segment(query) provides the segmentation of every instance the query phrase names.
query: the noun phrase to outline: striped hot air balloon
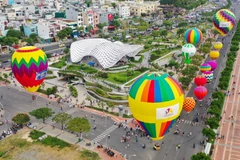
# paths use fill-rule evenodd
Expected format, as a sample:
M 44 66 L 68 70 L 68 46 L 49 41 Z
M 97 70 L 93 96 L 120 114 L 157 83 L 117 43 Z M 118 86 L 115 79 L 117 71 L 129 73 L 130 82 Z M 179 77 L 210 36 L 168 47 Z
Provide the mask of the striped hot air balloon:
M 12 56 L 12 72 L 18 81 L 26 90 L 30 92 L 33 92 L 37 91 L 44 79 L 47 74 L 48 64 L 47 58 L 44 52 L 40 49 L 34 46 L 27 46 L 29 47 L 24 47 L 17 50 L 16 51 Z
M 144 75 L 137 80 L 132 86 L 129 93 L 129 104 L 132 114 L 139 124 L 153 140 L 161 140 L 164 136 L 172 126 L 180 114 L 181 113 L 184 99 L 184 95 L 181 87 L 177 81 L 164 72 L 163 74 L 157 73 L 150 73 Z
M 201 41 L 203 36 L 202 37 L 202 33 L 199 29 L 195 28 L 190 28 L 192 29 L 188 29 L 185 33 L 185 39 L 187 43 L 192 43 L 190 44 L 196 45 Z

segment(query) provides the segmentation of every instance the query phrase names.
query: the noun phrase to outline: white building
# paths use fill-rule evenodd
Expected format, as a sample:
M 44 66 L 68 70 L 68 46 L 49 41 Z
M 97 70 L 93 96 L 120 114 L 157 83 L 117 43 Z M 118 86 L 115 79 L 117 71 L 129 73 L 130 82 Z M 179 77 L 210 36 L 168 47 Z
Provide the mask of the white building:
M 55 4 L 55 6 L 58 12 L 59 11 L 61 10 L 63 6 L 61 2 L 58 0 L 56 0 L 54 6 Z
M 118 9 L 119 16 L 123 18 L 126 18 L 130 16 L 130 9 L 129 5 L 121 4 L 119 4 Z
M 66 6 L 66 18 L 67 20 L 76 21 L 78 22 L 78 26 L 82 26 L 84 24 L 83 15 L 83 9 L 80 9 L 76 7 L 72 6 L 68 6 L 67 8 Z
M 35 25 L 37 25 L 37 28 L 38 36 L 44 39 L 50 39 L 50 32 L 49 23 L 47 22 L 41 21 Z
M 4 31 L 5 29 L 5 24 L 7 24 L 7 17 L 5 16 L 0 16 L 0 31 Z

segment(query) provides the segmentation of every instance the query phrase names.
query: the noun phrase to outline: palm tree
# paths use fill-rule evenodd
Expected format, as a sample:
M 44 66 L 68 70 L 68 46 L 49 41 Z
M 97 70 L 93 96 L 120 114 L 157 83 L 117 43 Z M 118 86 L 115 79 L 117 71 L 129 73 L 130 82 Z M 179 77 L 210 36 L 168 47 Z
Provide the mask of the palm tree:
M 94 106 L 93 105 L 93 101 L 92 98 L 88 95 L 86 99 L 87 100 L 90 102 L 90 107 Z
M 102 107 L 102 112 L 104 112 L 104 102 L 100 101 L 99 100 L 98 105 L 101 109 Z

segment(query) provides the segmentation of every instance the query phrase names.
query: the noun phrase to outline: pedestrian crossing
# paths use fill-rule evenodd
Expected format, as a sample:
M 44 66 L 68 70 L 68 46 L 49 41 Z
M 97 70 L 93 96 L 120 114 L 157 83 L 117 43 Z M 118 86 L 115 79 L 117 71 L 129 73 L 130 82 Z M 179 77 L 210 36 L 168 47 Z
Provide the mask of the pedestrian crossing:
M 94 143 L 99 142 L 112 132 L 117 128 L 119 127 L 116 125 L 112 125 L 112 126 L 103 132 L 94 139 L 92 141 L 93 143 L 96 142 Z
M 178 124 L 185 124 L 197 126 L 201 125 L 205 125 L 203 123 L 197 122 L 193 122 L 190 120 L 180 120 L 182 121 L 178 122 Z

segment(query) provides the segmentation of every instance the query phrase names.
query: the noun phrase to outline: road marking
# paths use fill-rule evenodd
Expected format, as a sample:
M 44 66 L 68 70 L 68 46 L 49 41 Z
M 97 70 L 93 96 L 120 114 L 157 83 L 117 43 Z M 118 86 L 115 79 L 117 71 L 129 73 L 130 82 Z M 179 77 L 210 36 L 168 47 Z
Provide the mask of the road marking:
M 107 129 L 91 141 L 94 142 L 96 142 L 94 143 L 99 142 L 112 132 L 117 128 L 119 127 L 117 125 L 113 125 Z

